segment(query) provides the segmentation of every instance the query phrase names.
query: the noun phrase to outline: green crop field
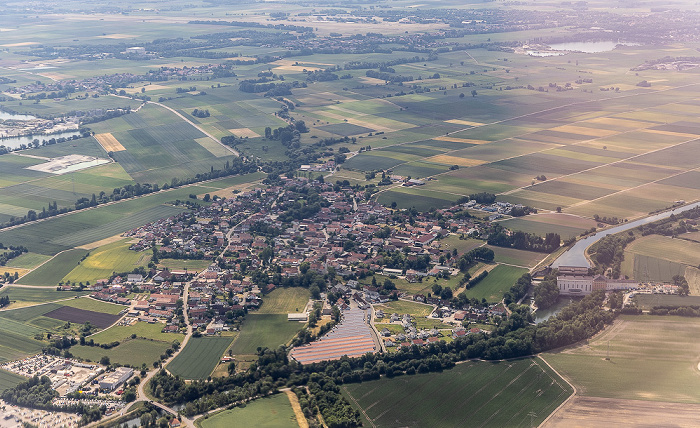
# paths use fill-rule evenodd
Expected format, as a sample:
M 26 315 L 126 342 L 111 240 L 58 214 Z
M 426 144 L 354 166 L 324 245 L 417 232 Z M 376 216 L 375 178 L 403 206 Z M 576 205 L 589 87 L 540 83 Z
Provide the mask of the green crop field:
M 5 318 L 9 318 L 15 321 L 25 322 L 41 316 L 45 314 L 61 307 L 63 305 L 52 303 L 45 304 L 37 305 L 29 307 L 0 311 L 0 317 Z
M 121 240 L 89 251 L 88 257 L 63 277 L 63 281 L 80 282 L 84 283 L 89 282 L 93 283 L 97 280 L 102 279 L 109 278 L 113 272 L 130 272 L 134 269 L 140 266 L 146 267 L 151 258 L 149 252 L 138 252 L 129 250 L 130 243 L 126 240 Z
M 145 363 L 149 368 L 153 362 L 158 361 L 160 357 L 171 344 L 167 342 L 139 339 L 135 339 L 125 341 L 113 348 L 107 350 L 96 346 L 92 347 L 79 345 L 71 347 L 71 351 L 76 357 L 93 361 L 98 361 L 104 356 L 108 356 L 111 363 L 126 364 L 138 367 Z
M 364 411 L 369 420 L 365 420 L 366 424 L 380 428 L 384 427 L 459 426 L 491 426 L 530 427 L 532 423 L 538 424 L 574 391 L 544 363 L 536 359 L 495 362 L 466 362 L 444 372 L 423 374 L 345 385 L 340 388 L 356 409 Z M 536 414 L 533 420 L 528 416 L 531 412 Z
M 639 237 L 625 247 L 625 258 L 622 264 L 622 273 L 639 281 L 660 281 L 671 282 L 673 275 L 684 275 L 687 266 L 700 266 L 700 243 L 682 239 L 676 239 L 659 235 L 649 235 L 647 236 Z
M 295 288 L 277 288 L 270 293 L 264 296 L 262 305 L 256 313 L 261 314 L 284 314 L 303 311 L 309 300 L 309 294 L 308 289 L 299 287 Z
M 51 258 L 50 256 L 40 254 L 32 253 L 25 253 L 20 256 L 11 260 L 8 264 L 8 266 L 19 268 L 29 269 L 33 269 L 45 262 Z
M 463 292 L 470 298 L 477 298 L 478 300 L 485 299 L 489 302 L 493 303 L 501 300 L 505 292 L 509 290 L 512 285 L 528 270 L 526 269 L 505 265 L 498 265 L 481 281 L 472 288 Z
M 686 403 L 700 403 L 700 378 L 695 374 L 697 370 L 697 356 L 700 346 L 696 339 L 700 331 L 700 320 L 694 318 L 647 316 L 620 316 L 618 320 L 586 344 L 547 354 L 543 356 L 558 371 L 576 385 L 580 395 L 586 396 Z
M 185 379 L 205 379 L 211 374 L 226 350 L 230 345 L 232 341 L 233 337 L 192 337 L 184 349 L 167 366 L 168 371 L 174 375 L 178 375 Z
M 156 323 L 138 322 L 129 326 L 123 326 L 117 325 L 90 336 L 96 343 L 110 343 L 116 341 L 120 341 L 129 337 L 135 334 L 136 337 L 156 340 L 164 342 L 182 341 L 183 335 L 179 333 L 162 333 L 162 330 L 165 325 L 161 323 Z
M 4 370 L 0 370 L 0 393 L 4 392 L 5 390 L 13 387 L 27 380 L 26 378 Z
M 495 255 L 494 261 L 498 263 L 510 264 L 518 266 L 529 267 L 533 267 L 536 265 L 548 255 L 545 253 L 534 252 L 494 246 L 486 246 L 494 251 Z
M 648 310 L 655 306 L 700 306 L 700 296 L 683 296 L 675 295 L 653 294 L 636 294 L 633 299 L 641 309 Z
M 71 299 L 77 296 L 81 296 L 91 293 L 88 291 L 77 292 L 73 291 L 57 291 L 53 289 L 45 287 L 35 287 L 31 288 L 21 287 L 14 287 L 9 285 L 0 289 L 0 296 L 9 296 L 14 305 L 10 307 L 21 306 L 31 304 L 49 302 L 53 301 Z
M 128 308 L 128 306 L 109 303 L 97 300 L 88 297 L 84 297 L 79 299 L 74 299 L 61 302 L 61 305 L 66 306 L 74 307 L 76 308 L 115 315 Z
M 241 331 L 231 347 L 234 354 L 254 354 L 258 347 L 265 347 L 273 349 L 290 341 L 294 336 L 304 325 L 300 323 L 287 321 L 287 314 L 261 314 L 249 313 L 246 317 L 241 327 Z
M 248 404 L 244 407 L 224 411 L 205 418 L 199 418 L 195 424 L 198 428 L 223 428 L 238 427 L 283 428 L 298 427 L 295 415 L 288 398 L 285 394 L 281 393 L 269 397 L 258 399 Z
M 65 251 L 57 255 L 52 259 L 18 280 L 17 284 L 41 286 L 50 286 L 55 287 L 62 279 L 65 275 L 73 269 L 88 252 L 87 250 L 79 249 L 75 249 Z

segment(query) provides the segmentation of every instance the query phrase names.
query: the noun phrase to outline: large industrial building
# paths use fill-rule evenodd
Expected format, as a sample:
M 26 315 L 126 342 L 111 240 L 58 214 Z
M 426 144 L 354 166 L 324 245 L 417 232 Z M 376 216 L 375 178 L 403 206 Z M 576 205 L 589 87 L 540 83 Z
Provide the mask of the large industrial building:
M 620 279 L 611 279 L 601 275 L 594 276 L 588 275 L 588 268 L 566 267 L 561 267 L 559 270 L 560 274 L 565 273 L 557 277 L 557 283 L 560 295 L 587 295 L 597 290 L 604 290 L 608 291 L 634 289 L 640 285 L 637 281 Z
M 133 374 L 133 369 L 125 367 L 119 367 L 113 372 L 106 375 L 99 383 L 100 389 L 104 390 L 113 391 L 120 385 L 130 378 Z

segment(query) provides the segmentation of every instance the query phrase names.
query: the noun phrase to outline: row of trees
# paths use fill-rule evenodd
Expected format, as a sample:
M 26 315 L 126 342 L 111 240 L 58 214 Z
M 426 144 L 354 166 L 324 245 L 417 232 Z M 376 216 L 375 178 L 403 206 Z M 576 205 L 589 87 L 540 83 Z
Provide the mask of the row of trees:
M 414 346 L 389 354 L 369 354 L 356 358 L 344 357 L 336 361 L 326 361 L 305 365 L 289 360 L 285 349 L 259 349 L 257 362 L 244 372 L 206 382 L 195 382 L 187 384 L 181 379 L 160 371 L 150 384 L 151 394 L 167 403 L 185 403 L 184 414 L 192 415 L 253 397 L 269 394 L 281 387 L 308 386 L 308 395 L 300 394 L 304 399 L 303 409 L 309 414 L 315 414 L 320 410 L 329 427 L 357 427 L 353 412 L 347 412 L 347 402 L 340 396 L 327 397 L 328 406 L 325 414 L 320 403 L 325 397 L 323 391 L 333 392 L 337 385 L 388 377 L 440 371 L 453 367 L 456 362 L 474 358 L 495 359 L 520 357 L 562 346 L 590 337 L 612 321 L 616 314 L 601 309 L 604 292 L 595 292 L 566 308 L 549 320 L 536 325 L 529 324 L 529 308 L 525 305 L 511 305 L 512 315 L 507 319 L 501 320 L 491 335 L 472 334 L 449 343 L 441 342 L 422 347 Z M 527 286 L 527 276 L 521 282 Z M 322 387 L 317 389 L 315 383 Z

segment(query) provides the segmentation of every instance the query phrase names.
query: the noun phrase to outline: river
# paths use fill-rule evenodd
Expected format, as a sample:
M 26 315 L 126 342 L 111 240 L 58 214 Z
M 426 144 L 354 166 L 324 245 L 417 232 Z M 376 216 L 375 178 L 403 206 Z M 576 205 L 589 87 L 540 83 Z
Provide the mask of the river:
M 700 206 L 700 202 L 695 203 L 680 207 L 630 222 L 625 223 L 597 233 L 593 235 L 580 240 L 571 248 L 554 261 L 553 267 L 566 266 L 591 266 L 585 256 L 586 249 L 599 240 L 606 236 L 629 230 L 641 225 L 646 224 L 669 217 L 672 214 L 676 214 Z

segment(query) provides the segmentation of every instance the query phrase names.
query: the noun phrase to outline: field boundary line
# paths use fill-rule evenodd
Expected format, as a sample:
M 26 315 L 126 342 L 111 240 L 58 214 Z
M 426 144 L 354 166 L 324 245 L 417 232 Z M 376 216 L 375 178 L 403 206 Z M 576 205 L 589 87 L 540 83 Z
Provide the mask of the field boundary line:
M 288 387 L 282 390 L 286 395 L 290 403 L 295 415 L 299 428 L 309 428 L 308 421 L 304 415 L 300 404 L 298 398 L 295 393 L 291 391 Z
M 377 427 L 374 423 L 374 422 L 365 411 L 363 407 L 359 404 L 351 392 L 349 391 L 345 385 L 342 386 L 344 387 L 342 387 L 350 398 L 361 411 L 367 420 L 372 426 L 373 428 L 377 428 Z
M 548 415 L 538 426 L 538 428 L 542 427 L 561 409 L 570 402 L 573 398 L 577 396 L 577 390 L 575 386 L 564 376 L 555 369 L 543 358 L 541 354 L 538 354 L 537 357 L 541 360 L 556 374 L 562 379 L 572 388 L 573 392 L 570 396 Z

